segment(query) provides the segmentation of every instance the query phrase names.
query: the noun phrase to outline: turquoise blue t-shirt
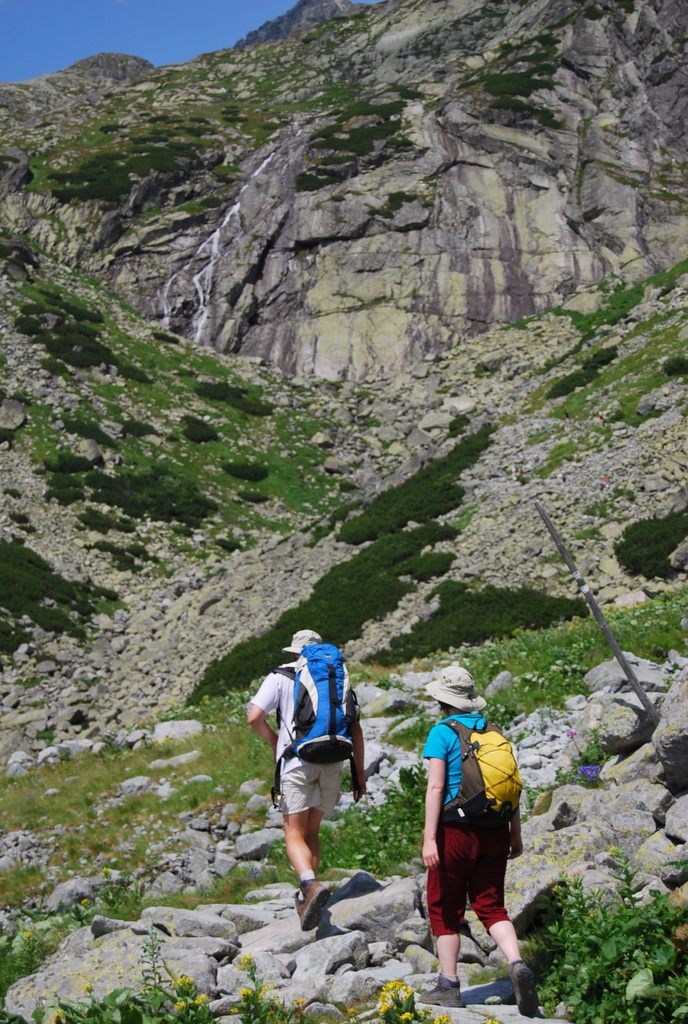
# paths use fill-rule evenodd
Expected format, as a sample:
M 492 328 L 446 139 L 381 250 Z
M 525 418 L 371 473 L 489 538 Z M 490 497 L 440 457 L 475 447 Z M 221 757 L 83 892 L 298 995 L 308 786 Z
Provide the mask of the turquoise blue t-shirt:
M 452 799 L 458 792 L 460 786 L 462 770 L 461 763 L 461 750 L 459 737 L 451 728 L 442 724 L 442 722 L 457 720 L 469 728 L 484 728 L 486 721 L 481 714 L 450 715 L 432 728 L 427 738 L 423 753 L 423 758 L 440 758 L 446 761 L 446 786 L 445 803 Z

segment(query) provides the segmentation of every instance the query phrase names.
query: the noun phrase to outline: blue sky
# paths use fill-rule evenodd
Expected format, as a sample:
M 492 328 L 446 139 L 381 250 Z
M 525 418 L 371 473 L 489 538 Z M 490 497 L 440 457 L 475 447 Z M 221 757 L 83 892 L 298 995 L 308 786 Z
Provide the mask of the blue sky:
M 102 52 L 120 52 L 145 58 L 157 66 L 189 60 L 202 53 L 229 47 L 252 30 L 287 11 L 297 0 L 0 0 L 0 82 L 20 81 L 65 68 L 78 60 Z

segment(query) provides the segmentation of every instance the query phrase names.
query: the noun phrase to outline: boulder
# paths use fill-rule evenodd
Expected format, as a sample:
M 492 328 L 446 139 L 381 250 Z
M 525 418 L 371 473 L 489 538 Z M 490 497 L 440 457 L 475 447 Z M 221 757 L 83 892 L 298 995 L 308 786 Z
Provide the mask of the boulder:
M 624 698 L 617 698 L 604 708 L 599 728 L 599 744 L 607 754 L 617 754 L 631 752 L 649 742 L 655 729 L 655 725 L 637 696 L 633 693 Z
M 142 922 L 170 936 L 191 937 L 200 936 L 214 938 L 222 938 L 232 942 L 238 938 L 238 930 L 236 924 L 230 919 L 205 911 L 180 909 L 171 907 L 148 907 L 143 910 L 141 917 Z
M 669 838 L 682 843 L 688 842 L 688 794 L 681 797 L 667 810 L 664 828 L 665 833 Z
M 668 692 L 662 708 L 661 719 L 652 737 L 652 743 L 666 774 L 667 784 L 672 793 L 680 793 L 688 789 L 688 671 L 683 670 Z
M 22 403 L 14 399 L 9 399 L 5 398 L 0 405 L 0 429 L 14 431 L 18 430 L 26 421 L 26 412 Z
M 154 728 L 153 733 L 153 740 L 161 743 L 167 740 L 176 740 L 185 739 L 191 736 L 197 735 L 203 732 L 203 724 L 196 720 L 180 720 L 157 723 Z
M 266 828 L 257 831 L 237 836 L 236 843 L 236 857 L 241 860 L 259 860 L 268 855 L 274 843 L 285 836 L 283 830 L 278 828 Z

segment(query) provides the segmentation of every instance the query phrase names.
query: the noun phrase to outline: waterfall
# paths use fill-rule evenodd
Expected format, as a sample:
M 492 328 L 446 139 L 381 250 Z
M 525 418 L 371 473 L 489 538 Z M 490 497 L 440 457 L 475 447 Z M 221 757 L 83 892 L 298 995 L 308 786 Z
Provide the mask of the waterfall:
M 189 261 L 166 281 L 162 289 L 161 296 L 163 311 L 163 327 L 169 327 L 171 315 L 174 307 L 170 294 L 174 282 L 180 277 L 191 272 L 192 268 L 200 259 L 205 261 L 199 271 L 194 274 L 191 279 L 198 297 L 198 306 L 193 317 L 193 340 L 199 344 L 210 310 L 210 303 L 214 282 L 216 264 L 228 247 L 223 240 L 228 233 L 227 244 L 235 243 L 243 233 L 240 216 L 241 195 L 262 172 L 274 157 L 274 151 L 260 163 L 240 189 L 237 199 L 226 213 L 220 225 L 198 247 Z

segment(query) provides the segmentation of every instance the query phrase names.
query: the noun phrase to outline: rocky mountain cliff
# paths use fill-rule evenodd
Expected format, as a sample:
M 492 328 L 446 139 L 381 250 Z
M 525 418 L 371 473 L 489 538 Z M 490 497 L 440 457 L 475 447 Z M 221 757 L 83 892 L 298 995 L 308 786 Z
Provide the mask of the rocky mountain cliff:
M 315 23 L 342 15 L 351 14 L 355 6 L 348 0 L 299 0 L 294 6 L 283 15 L 264 24 L 258 29 L 249 33 L 235 44 L 235 49 L 244 49 L 248 46 L 287 38 L 293 32 L 307 28 Z M 355 5 L 360 8 L 364 5 Z
M 35 82 L 12 88 L 32 98 L 5 111 L 6 168 L 12 173 L 21 152 L 31 154 L 31 182 L 3 199 L 0 216 L 9 229 L 21 232 L 64 262 L 104 279 L 134 306 L 204 346 L 260 357 L 288 372 L 359 380 L 378 367 L 394 374 L 500 324 L 573 300 L 577 289 L 611 277 L 636 282 L 686 256 L 684 5 L 673 2 L 543 3 L 482 5 L 472 0 L 389 0 L 294 33 L 290 39 L 205 55 L 186 65 L 151 70 L 132 84 L 121 83 L 99 99 L 83 86 L 82 99 L 40 121 L 41 92 Z

